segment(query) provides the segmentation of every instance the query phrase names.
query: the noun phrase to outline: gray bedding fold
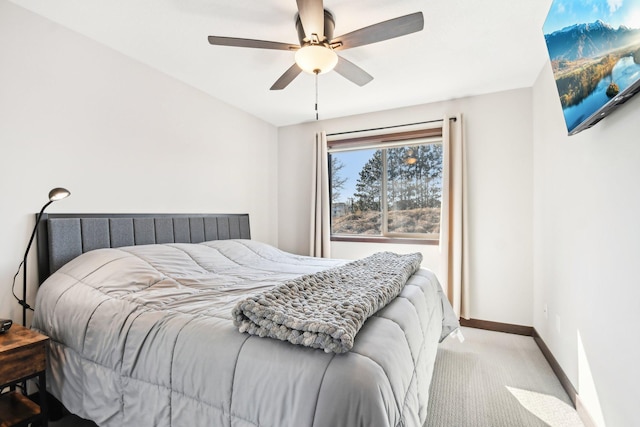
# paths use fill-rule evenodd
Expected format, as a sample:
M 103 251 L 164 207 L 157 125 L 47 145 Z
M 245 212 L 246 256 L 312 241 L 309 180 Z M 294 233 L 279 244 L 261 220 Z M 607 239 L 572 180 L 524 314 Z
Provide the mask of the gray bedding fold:
M 296 278 L 238 302 L 233 310 L 234 323 L 240 331 L 263 337 L 269 337 L 313 348 L 320 348 L 326 352 L 343 353 L 351 350 L 356 335 L 368 318 L 399 295 L 410 276 L 419 269 L 423 256 L 419 253 L 403 255 L 388 252 L 380 252 L 368 257 L 339 267 Z

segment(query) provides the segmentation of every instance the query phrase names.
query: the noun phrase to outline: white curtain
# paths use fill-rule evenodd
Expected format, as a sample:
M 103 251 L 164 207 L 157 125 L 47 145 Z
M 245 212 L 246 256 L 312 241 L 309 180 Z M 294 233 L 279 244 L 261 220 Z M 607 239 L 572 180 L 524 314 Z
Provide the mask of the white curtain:
M 311 199 L 311 213 L 310 256 L 330 258 L 330 211 L 328 157 L 326 132 L 323 131 L 316 134 L 313 161 L 313 168 Z
M 453 119 L 446 115 L 443 122 L 443 170 L 449 172 L 443 174 L 443 190 L 441 210 L 441 228 L 440 237 L 441 265 L 440 281 L 457 315 L 463 318 L 469 319 L 469 270 L 468 219 L 466 156 L 462 128 L 462 118 L 460 114 Z

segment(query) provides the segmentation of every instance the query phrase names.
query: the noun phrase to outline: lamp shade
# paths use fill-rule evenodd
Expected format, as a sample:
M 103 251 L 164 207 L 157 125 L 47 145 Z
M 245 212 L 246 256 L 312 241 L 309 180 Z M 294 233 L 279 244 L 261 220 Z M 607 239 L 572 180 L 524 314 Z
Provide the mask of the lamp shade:
M 55 201 L 63 199 L 69 196 L 71 194 L 70 193 L 67 189 L 63 188 L 53 188 L 49 193 L 49 200 L 51 201 Z
M 331 49 L 322 45 L 307 45 L 296 51 L 295 57 L 295 61 L 300 68 L 304 71 L 311 74 L 322 74 L 332 70 L 336 65 L 338 61 L 338 55 Z

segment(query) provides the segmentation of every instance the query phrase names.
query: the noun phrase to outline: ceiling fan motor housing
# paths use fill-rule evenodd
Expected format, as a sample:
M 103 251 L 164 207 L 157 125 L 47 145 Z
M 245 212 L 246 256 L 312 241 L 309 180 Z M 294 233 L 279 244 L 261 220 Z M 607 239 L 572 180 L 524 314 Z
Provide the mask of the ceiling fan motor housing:
M 318 43 L 328 45 L 333 38 L 334 31 L 335 25 L 335 20 L 332 14 L 328 10 L 324 9 L 324 39 L 320 40 L 317 40 Z M 301 46 L 317 43 L 315 40 L 311 40 L 306 37 L 305 33 L 299 14 L 296 14 L 296 27 L 299 41 Z

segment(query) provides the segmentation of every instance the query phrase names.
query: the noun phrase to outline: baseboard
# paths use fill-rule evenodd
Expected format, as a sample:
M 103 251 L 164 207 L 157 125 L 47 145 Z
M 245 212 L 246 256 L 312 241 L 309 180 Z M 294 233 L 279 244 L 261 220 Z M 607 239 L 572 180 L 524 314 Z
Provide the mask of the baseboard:
M 528 336 L 533 336 L 533 327 L 524 326 L 490 321 L 474 319 L 464 319 L 460 318 L 460 325 L 462 326 L 493 331 Z
M 558 378 L 561 384 L 567 393 L 573 404 L 577 409 L 577 392 L 567 376 L 564 372 L 546 344 L 536 330 L 534 327 L 532 336 L 551 367 L 553 371 Z
M 464 319 L 460 318 L 460 325 L 462 326 L 499 332 L 509 333 L 533 337 L 534 340 L 552 369 L 571 401 L 585 427 L 598 427 L 589 413 L 583 404 L 576 390 L 567 376 L 540 335 L 533 327 L 489 321 L 474 319 Z
M 579 395 L 576 395 L 576 410 L 579 416 L 585 427 L 599 427 L 593 420 L 590 414 L 584 405 L 583 405 Z

